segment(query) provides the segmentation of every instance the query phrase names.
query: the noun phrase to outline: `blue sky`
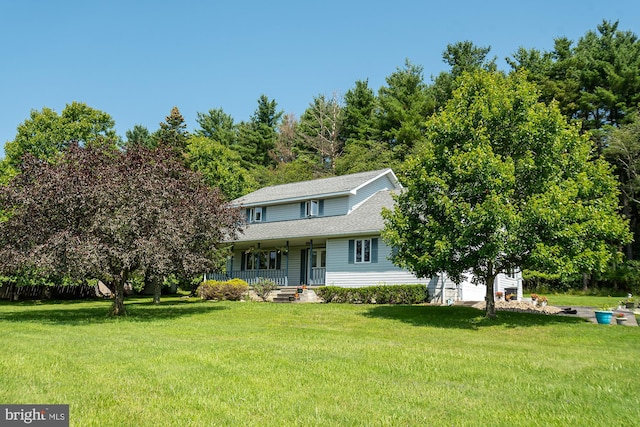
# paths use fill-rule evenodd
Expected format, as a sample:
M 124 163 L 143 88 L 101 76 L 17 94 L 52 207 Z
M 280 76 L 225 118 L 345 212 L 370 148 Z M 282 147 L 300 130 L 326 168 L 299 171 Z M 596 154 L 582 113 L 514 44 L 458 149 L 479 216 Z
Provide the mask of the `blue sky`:
M 447 44 L 468 40 L 479 46 L 490 46 L 500 68 L 507 69 L 504 59 L 521 47 L 550 50 L 556 37 L 565 36 L 575 41 L 604 20 L 620 21 L 619 28 L 640 34 L 640 4 L 637 0 L 601 1 L 461 1 L 439 2 L 413 0 L 377 1 L 226 1 L 76 1 L 23 0 L 3 2 L 0 8 L 0 146 L 15 137 L 16 127 L 28 117 L 31 110 L 49 107 L 58 112 L 74 100 L 109 113 L 115 120 L 118 135 L 139 123 L 154 131 L 175 105 L 182 111 L 190 131 L 196 128 L 196 113 L 220 107 L 238 122 L 250 118 L 262 93 L 275 100 L 284 112 L 300 115 L 317 94 L 343 94 L 359 80 L 367 79 L 374 90 L 385 84 L 385 78 L 404 64 L 405 58 L 423 67 L 426 81 L 446 68 L 441 55 Z

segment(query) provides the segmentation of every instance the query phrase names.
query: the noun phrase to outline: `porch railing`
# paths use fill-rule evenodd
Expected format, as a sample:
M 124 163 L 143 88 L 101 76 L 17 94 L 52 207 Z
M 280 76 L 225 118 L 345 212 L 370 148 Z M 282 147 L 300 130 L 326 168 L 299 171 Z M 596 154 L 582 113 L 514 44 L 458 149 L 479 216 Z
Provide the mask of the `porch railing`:
M 311 269 L 312 273 L 310 278 L 310 282 L 308 285 L 314 286 L 323 285 L 325 284 L 326 268 L 315 268 L 315 267 Z
M 285 270 L 252 270 L 248 271 L 235 271 L 228 273 L 209 273 L 205 274 L 205 280 L 214 280 L 225 281 L 234 278 L 238 278 L 244 280 L 250 285 L 262 278 L 273 280 L 277 286 L 289 286 L 289 281 Z M 311 272 L 310 283 L 306 283 L 307 285 L 316 286 L 325 285 L 326 268 L 312 268 Z M 298 283 L 297 279 L 293 284 L 294 285 Z
M 207 273 L 204 277 L 208 280 L 216 280 L 225 281 L 230 279 L 237 278 L 245 281 L 250 285 L 252 285 L 260 279 L 268 279 L 274 281 L 277 286 L 288 286 L 288 279 L 284 270 L 262 270 L 258 271 L 253 270 L 249 271 L 234 271 L 230 273 Z

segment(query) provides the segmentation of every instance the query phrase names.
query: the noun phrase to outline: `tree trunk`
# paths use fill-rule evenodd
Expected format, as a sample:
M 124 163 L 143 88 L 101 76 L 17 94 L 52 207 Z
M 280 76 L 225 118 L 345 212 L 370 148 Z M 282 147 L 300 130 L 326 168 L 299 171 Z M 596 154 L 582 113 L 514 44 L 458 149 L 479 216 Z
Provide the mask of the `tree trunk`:
M 120 277 L 115 278 L 113 285 L 113 296 L 114 294 L 113 304 L 110 313 L 111 316 L 125 316 L 126 312 L 124 304 L 125 289 L 124 289 L 126 281 L 128 280 L 128 273 L 125 269 L 125 271 L 121 272 Z
M 492 265 L 490 265 L 488 269 L 488 273 L 485 281 L 486 283 L 486 294 L 485 298 L 486 304 L 486 318 L 496 318 L 495 297 L 495 291 L 494 287 L 495 281 L 495 275 L 493 271 Z
M 589 277 L 588 273 L 583 273 L 583 291 L 586 292 L 589 290 Z
M 630 229 L 632 233 L 635 233 L 636 217 L 632 214 L 632 210 L 630 204 L 629 198 L 623 190 L 622 194 L 623 204 L 623 212 L 624 216 L 630 220 Z M 634 260 L 633 247 L 633 240 L 627 243 L 625 247 L 627 260 Z
M 160 303 L 161 293 L 162 283 L 158 280 L 154 280 L 154 289 L 153 300 L 154 304 L 158 304 Z

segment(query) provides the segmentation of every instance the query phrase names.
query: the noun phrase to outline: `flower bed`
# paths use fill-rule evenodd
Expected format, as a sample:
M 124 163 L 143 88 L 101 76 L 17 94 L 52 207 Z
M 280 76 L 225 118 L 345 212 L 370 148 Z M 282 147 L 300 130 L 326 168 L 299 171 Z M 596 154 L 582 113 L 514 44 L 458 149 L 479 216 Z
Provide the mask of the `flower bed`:
M 495 301 L 496 310 L 504 311 L 527 312 L 545 314 L 557 314 L 563 311 L 560 308 L 551 306 L 538 306 L 530 302 L 518 301 Z M 473 305 L 473 307 L 481 310 L 485 310 L 487 304 L 483 301 Z

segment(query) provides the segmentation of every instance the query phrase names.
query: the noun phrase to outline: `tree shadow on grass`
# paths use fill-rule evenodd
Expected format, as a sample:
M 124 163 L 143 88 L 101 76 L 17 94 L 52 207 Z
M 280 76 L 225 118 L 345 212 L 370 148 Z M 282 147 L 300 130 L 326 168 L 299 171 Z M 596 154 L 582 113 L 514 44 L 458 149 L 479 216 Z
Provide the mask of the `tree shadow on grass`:
M 498 311 L 495 319 L 486 318 L 484 311 L 469 307 L 457 306 L 444 307 L 440 306 L 407 306 L 403 305 L 393 306 L 373 306 L 365 313 L 366 317 L 394 320 L 398 320 L 416 326 L 426 326 L 440 328 L 467 329 L 476 329 L 493 326 L 522 327 L 528 327 L 558 324 L 572 324 L 588 322 L 587 320 L 578 317 L 529 313 Z
M 108 315 L 112 302 L 108 300 L 81 300 L 72 301 L 64 300 L 44 301 L 4 302 L 0 303 L 0 321 L 13 322 L 30 322 L 48 324 L 70 325 L 71 326 L 106 323 L 122 321 L 127 322 L 145 322 L 161 320 L 169 320 L 181 317 L 209 313 L 226 309 L 227 307 L 213 303 L 197 301 L 164 301 L 159 304 L 155 304 L 151 301 L 136 299 L 129 301 L 125 300 L 126 316 L 114 317 Z

